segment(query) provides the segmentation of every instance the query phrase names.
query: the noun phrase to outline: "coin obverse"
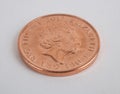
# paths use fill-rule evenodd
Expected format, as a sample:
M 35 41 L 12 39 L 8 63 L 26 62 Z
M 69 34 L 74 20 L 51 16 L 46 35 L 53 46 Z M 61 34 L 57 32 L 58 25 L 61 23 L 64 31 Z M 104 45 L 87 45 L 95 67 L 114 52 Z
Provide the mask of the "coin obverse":
M 33 69 L 40 73 L 45 74 L 51 76 L 65 76 L 74 74 L 79 72 L 85 69 L 91 65 L 93 63 L 97 56 L 99 51 L 100 46 L 100 42 L 99 37 L 95 29 L 86 21 L 78 17 L 70 15 L 64 14 L 51 14 L 53 15 L 48 15 L 40 17 L 37 18 L 33 20 L 25 26 L 19 36 L 18 43 L 19 51 L 23 60 L 25 61 L 25 63 Z

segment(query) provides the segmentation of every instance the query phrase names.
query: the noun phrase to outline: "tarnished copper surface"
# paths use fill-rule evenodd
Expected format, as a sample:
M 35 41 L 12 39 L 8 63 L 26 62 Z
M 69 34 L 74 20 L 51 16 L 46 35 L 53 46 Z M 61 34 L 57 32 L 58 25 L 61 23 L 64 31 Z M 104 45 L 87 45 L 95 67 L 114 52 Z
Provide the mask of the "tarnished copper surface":
M 25 26 L 20 35 L 18 44 L 19 46 L 19 50 L 23 59 L 30 67 L 39 72 L 43 74 L 45 74 L 53 76 L 65 76 L 77 73 L 88 67 L 92 64 L 96 57 L 98 53 L 100 44 L 98 35 L 96 31 L 89 23 L 82 19 L 75 16 L 68 15 L 64 14 L 52 14 L 54 15 L 49 15 L 37 18 L 32 21 Z

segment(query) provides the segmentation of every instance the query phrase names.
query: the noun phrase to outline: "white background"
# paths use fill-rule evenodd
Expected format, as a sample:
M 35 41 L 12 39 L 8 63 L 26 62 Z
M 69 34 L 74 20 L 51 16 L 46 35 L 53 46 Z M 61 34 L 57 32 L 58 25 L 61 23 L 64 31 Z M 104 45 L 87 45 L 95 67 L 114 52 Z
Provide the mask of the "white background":
M 120 94 L 120 0 L 0 0 L 0 94 Z M 53 14 L 54 13 L 62 13 L 75 15 L 87 20 L 89 22 L 95 27 L 99 34 L 101 41 L 101 49 L 98 57 L 96 61 L 91 67 L 84 71 L 78 74 L 72 76 L 64 77 L 51 77 L 43 75 L 40 74 L 32 70 L 24 64 L 19 55 L 17 47 L 17 39 L 19 34 L 21 30 L 24 26 L 26 24 L 31 20 L 37 17 L 49 14 Z

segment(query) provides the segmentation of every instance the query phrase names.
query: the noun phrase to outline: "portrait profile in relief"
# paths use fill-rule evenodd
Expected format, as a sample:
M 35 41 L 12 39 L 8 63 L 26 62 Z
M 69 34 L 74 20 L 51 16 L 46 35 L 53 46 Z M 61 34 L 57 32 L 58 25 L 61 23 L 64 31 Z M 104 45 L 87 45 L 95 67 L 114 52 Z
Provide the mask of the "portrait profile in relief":
M 82 50 L 81 46 L 82 44 L 80 35 L 76 33 L 77 32 L 71 30 L 67 30 L 67 31 L 61 28 L 51 31 L 48 30 L 40 32 L 38 36 L 39 36 L 39 43 L 40 47 L 44 50 L 42 53 L 43 55 L 48 56 L 54 60 L 56 62 L 60 62 L 62 63 L 66 57 L 70 56 L 71 55 L 75 56 L 75 54 L 76 54 Z

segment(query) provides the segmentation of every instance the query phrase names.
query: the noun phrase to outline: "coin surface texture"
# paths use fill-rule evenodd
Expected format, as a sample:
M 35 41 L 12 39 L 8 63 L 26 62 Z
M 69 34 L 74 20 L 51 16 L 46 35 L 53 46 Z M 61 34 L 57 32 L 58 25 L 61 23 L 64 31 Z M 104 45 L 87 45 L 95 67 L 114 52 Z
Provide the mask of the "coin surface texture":
M 91 65 L 94 61 L 96 58 L 99 51 L 100 45 L 99 37 L 96 31 L 89 23 L 82 19 L 78 17 L 70 15 L 64 14 L 52 14 L 54 15 L 49 15 L 41 17 L 36 18 L 26 25 L 20 34 L 18 41 L 18 45 L 21 56 L 25 63 L 38 72 L 48 75 L 53 76 L 65 76 L 74 74 L 79 72 L 85 69 Z

